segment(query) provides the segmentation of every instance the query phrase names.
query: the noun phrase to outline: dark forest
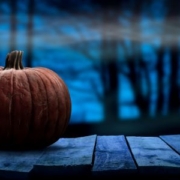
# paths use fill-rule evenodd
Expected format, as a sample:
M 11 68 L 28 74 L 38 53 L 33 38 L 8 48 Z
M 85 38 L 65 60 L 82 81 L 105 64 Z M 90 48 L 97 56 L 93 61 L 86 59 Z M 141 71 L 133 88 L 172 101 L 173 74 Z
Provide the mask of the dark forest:
M 117 134 L 121 133 L 128 134 L 153 134 L 178 132 L 180 128 L 180 27 L 180 0 L 113 0 L 109 1 L 97 0 L 45 0 L 41 1 L 35 0 L 0 0 L 0 66 L 4 66 L 6 55 L 9 51 L 16 50 L 23 50 L 23 65 L 29 67 L 35 67 L 40 66 L 50 68 L 63 78 L 69 89 L 72 100 L 72 110 L 70 132 L 72 127 L 78 127 L 76 134 L 98 133 Z

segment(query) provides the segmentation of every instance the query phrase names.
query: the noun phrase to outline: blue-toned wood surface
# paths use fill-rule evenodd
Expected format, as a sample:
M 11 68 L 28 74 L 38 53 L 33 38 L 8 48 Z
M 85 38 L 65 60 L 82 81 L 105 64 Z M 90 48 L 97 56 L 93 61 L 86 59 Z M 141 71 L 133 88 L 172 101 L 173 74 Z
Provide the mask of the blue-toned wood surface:
M 165 174 L 169 175 L 170 174 L 180 174 L 180 156 L 173 150 L 163 141 L 158 137 L 142 137 L 129 136 L 127 139 L 133 154 L 138 166 L 138 168 L 142 174 L 156 174 L 160 175 Z
M 0 179 L 20 179 L 27 180 L 41 178 L 55 178 L 59 179 L 63 177 L 86 177 L 90 178 L 103 177 L 116 177 L 120 178 L 125 176 L 140 177 L 143 175 L 163 175 L 164 177 L 175 176 L 180 177 L 180 156 L 179 152 L 180 135 L 164 135 L 157 137 L 126 136 L 122 135 L 90 135 L 82 137 L 68 138 L 62 138 L 50 146 L 42 150 L 36 151 L 0 151 Z
M 162 139 L 176 151 L 180 154 L 180 135 L 178 134 L 174 135 L 163 135 L 159 137 Z
M 27 179 L 29 175 L 29 174 L 37 160 L 41 155 L 44 152 L 40 151 L 24 151 L 26 152 L 20 151 L 0 151 L 0 179 L 4 178 L 11 179 Z
M 124 173 L 135 173 L 137 169 L 130 152 L 127 145 L 125 138 L 122 134 L 118 136 L 98 136 L 97 138 L 97 142 L 95 152 L 95 158 L 93 167 L 92 172 L 94 176 L 108 176 L 116 175 Z
M 90 135 L 90 136 L 74 138 L 63 138 L 58 141 L 46 149 L 41 156 L 34 165 L 34 167 L 32 171 L 33 172 L 39 176 L 47 177 L 47 176 L 51 177 L 52 176 L 79 176 L 83 175 L 84 176 L 90 173 L 93 161 L 93 155 L 96 138 L 96 135 Z

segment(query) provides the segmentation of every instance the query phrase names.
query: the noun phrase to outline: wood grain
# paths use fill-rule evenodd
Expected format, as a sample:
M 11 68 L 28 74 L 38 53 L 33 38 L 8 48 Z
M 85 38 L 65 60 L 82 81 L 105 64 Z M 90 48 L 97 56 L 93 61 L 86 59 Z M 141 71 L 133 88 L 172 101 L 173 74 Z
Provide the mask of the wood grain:
M 93 156 L 96 139 L 96 135 L 91 135 L 89 136 L 73 138 L 63 138 L 58 141 L 52 145 L 48 148 L 46 150 L 34 166 L 33 173 L 37 175 L 52 176 L 83 176 L 90 173 L 93 162 Z
M 170 174 L 176 174 L 180 173 L 180 156 L 174 151 L 163 141 L 158 137 L 142 137 L 128 136 L 127 139 L 133 154 L 138 166 L 138 168 L 142 174 L 146 173 L 147 174 L 154 174 L 158 175 L 165 174 L 169 175 Z
M 162 139 L 176 151 L 180 154 L 180 135 L 178 134 L 174 135 L 163 135 L 159 137 Z
M 94 163 L 92 171 L 93 176 L 110 176 L 127 173 L 135 173 L 137 169 L 127 145 L 125 138 L 122 134 L 117 136 L 97 136 L 97 139 L 95 151 L 95 156 Z
M 0 151 L 0 179 L 28 179 L 31 171 L 38 158 L 42 155 L 43 151 L 43 150 L 41 151 Z

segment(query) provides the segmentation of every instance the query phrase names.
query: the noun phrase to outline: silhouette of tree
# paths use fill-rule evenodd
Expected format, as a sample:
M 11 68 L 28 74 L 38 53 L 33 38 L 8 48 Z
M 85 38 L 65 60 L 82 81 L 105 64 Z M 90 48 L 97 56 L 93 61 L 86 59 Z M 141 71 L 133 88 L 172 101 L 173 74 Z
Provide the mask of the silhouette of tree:
M 142 41 L 141 32 L 142 31 L 139 26 L 139 22 L 141 21 L 142 9 L 142 5 L 143 1 L 139 0 L 138 1 L 123 1 L 124 3 L 123 2 L 124 7 L 123 8 L 126 13 L 128 9 L 128 19 L 126 20 L 129 25 L 130 26 L 126 27 L 130 32 L 129 34 L 131 34 L 128 41 L 131 45 L 129 51 L 126 43 L 126 39 L 122 40 L 121 42 L 121 46 L 123 49 L 124 54 L 126 54 L 126 59 L 125 63 L 129 70 L 128 73 L 124 73 L 128 78 L 131 84 L 131 87 L 133 91 L 134 95 L 134 103 L 138 108 L 140 110 L 141 116 L 144 115 L 148 115 L 149 103 L 149 98 L 148 100 L 149 94 L 151 92 L 148 91 L 148 95 L 144 95 L 142 85 L 142 78 L 146 79 L 144 81 L 148 82 L 148 78 L 147 74 L 145 70 L 145 65 L 143 62 L 142 58 L 141 41 Z M 149 84 L 147 83 L 148 88 L 149 90 Z M 120 73 L 123 73 L 122 69 Z
M 48 9 L 50 7 L 55 8 L 58 12 L 59 16 L 57 21 L 58 25 L 56 29 L 52 28 L 52 32 L 58 34 L 58 38 L 52 43 L 59 45 L 59 41 L 63 41 L 70 48 L 81 53 L 92 62 L 95 60 L 94 69 L 98 71 L 100 75 L 103 88 L 103 95 L 97 91 L 97 95 L 103 104 L 105 122 L 119 121 L 119 97 L 119 89 L 124 87 L 119 85 L 119 74 L 125 75 L 130 82 L 134 95 L 134 102 L 139 109 L 142 115 L 149 115 L 151 106 L 154 106 L 153 113 L 161 113 L 166 102 L 164 92 L 165 85 L 164 80 L 165 73 L 164 68 L 165 64 L 164 59 L 168 48 L 171 59 L 170 64 L 171 68 L 170 85 L 170 94 L 169 111 L 177 111 L 179 107 L 179 86 L 177 81 L 178 77 L 179 59 L 178 46 L 178 39 L 173 39 L 173 43 L 168 44 L 168 39 L 162 34 L 169 30 L 163 29 L 169 21 L 168 17 L 176 16 L 179 8 L 179 1 L 174 1 L 130 0 L 126 1 L 112 0 L 88 0 L 84 1 L 80 0 L 71 0 L 67 1 L 59 0 L 44 1 L 48 7 L 43 6 Z M 35 5 L 35 0 L 30 0 L 28 8 L 28 45 L 27 66 L 32 66 L 32 58 L 33 16 Z M 11 22 L 12 46 L 12 50 L 15 43 L 15 37 L 16 27 L 14 23 L 16 22 L 15 16 L 12 16 Z M 100 55 L 95 57 L 91 51 L 91 45 L 94 43 L 100 44 L 97 51 Z M 119 59 L 119 46 L 125 54 L 125 61 L 120 63 Z M 99 34 L 100 40 L 93 39 L 88 33 L 94 30 Z M 144 42 L 153 47 L 150 52 L 143 52 L 141 47 L 144 47 Z M 74 31 L 76 35 L 72 35 L 71 31 L 62 31 L 64 23 L 72 27 L 69 29 Z M 161 39 L 161 47 L 157 48 L 153 45 L 152 40 Z M 168 16 L 164 15 L 165 10 L 160 8 L 162 3 L 170 9 Z M 77 69 L 72 69 L 69 75 L 78 74 Z M 143 80 L 146 84 L 147 93 L 144 93 L 143 86 Z M 92 89 L 96 92 L 96 85 L 92 80 Z M 15 14 L 16 8 L 15 3 L 12 7 L 12 13 Z M 156 82 L 153 82 L 151 76 L 153 73 L 156 77 Z M 159 33 L 154 33 L 156 26 L 160 29 Z M 120 18 L 124 18 L 123 11 L 127 18 L 120 22 Z M 141 24 L 144 19 L 147 20 L 141 28 Z M 37 13 L 45 13 L 43 8 Z M 53 19 L 54 16 L 52 15 L 51 23 L 56 23 Z M 128 68 L 128 72 L 123 69 L 124 65 Z M 159 15 L 158 8 L 163 12 Z M 129 32 L 130 33 L 123 33 L 123 29 Z M 160 21 L 156 20 L 157 17 L 162 19 Z M 125 34 L 130 37 L 122 37 Z M 146 35 L 150 30 L 150 35 Z M 17 1 L 11 1 L 12 4 Z M 83 23 L 79 21 L 83 19 Z M 127 38 L 129 43 L 127 46 Z M 84 71 L 88 70 L 84 67 Z M 50 14 L 50 10 L 47 12 Z M 129 24 L 128 26 L 123 24 Z
M 11 51 L 15 50 L 16 46 L 16 28 L 17 22 L 16 18 L 17 6 L 16 0 L 10 0 L 11 11 L 10 28 L 11 35 L 10 40 L 11 41 L 10 46 L 10 51 Z
M 52 5 L 58 7 L 58 9 L 62 11 L 66 11 L 73 19 L 74 15 L 77 19 L 79 13 L 82 18 L 82 12 L 85 19 L 86 17 L 91 27 L 92 27 L 98 24 L 97 28 L 99 33 L 101 37 L 99 50 L 100 52 L 100 62 L 98 66 L 94 65 L 95 69 L 99 71 L 103 86 L 104 92 L 102 96 L 97 94 L 101 101 L 103 106 L 104 111 L 104 115 L 105 121 L 118 121 L 118 60 L 117 56 L 118 46 L 118 41 L 114 39 L 114 35 L 110 32 L 111 30 L 111 24 L 117 24 L 118 19 L 118 15 L 116 9 L 114 12 L 114 8 L 116 8 L 116 5 L 119 5 L 119 1 L 94 1 L 96 2 L 85 0 L 87 1 L 74 1 L 72 0 L 65 2 L 53 0 L 49 3 Z M 84 46 L 84 40 L 86 39 L 86 35 L 84 35 L 84 31 L 82 27 L 78 27 L 78 23 L 71 25 L 75 27 L 76 32 L 79 36 L 81 43 L 79 43 L 68 45 L 74 49 L 83 53 L 86 57 L 92 61 L 94 60 L 94 57 L 91 55 L 89 46 L 93 41 L 86 41 L 86 46 Z M 68 34 L 62 34 L 63 38 L 66 38 L 66 40 L 71 42 L 74 37 L 72 37 Z M 88 11 L 84 11 L 89 3 L 94 3 L 90 5 L 92 7 L 90 14 Z M 92 82 L 92 86 L 94 87 L 94 82 Z M 93 12 L 95 15 L 93 16 Z M 90 37 L 90 35 L 87 36 Z M 71 26 L 70 22 L 69 23 Z M 92 19 L 91 18 L 92 15 Z
M 27 27 L 28 25 L 27 35 L 28 39 L 27 37 L 27 57 L 26 61 L 27 65 L 25 66 L 29 67 L 32 67 L 32 62 L 33 48 L 33 44 L 32 40 L 33 36 L 33 16 L 34 12 L 35 0 L 29 0 L 28 9 L 28 23 Z
M 158 90 L 158 94 L 157 107 L 157 113 L 160 114 L 167 114 L 167 112 L 163 112 L 163 106 L 166 104 L 164 103 L 168 103 L 164 100 L 166 100 L 166 96 L 165 98 L 163 91 L 165 87 L 163 86 L 167 86 L 163 83 L 163 79 L 165 75 L 165 72 L 163 71 L 164 67 L 165 66 L 163 62 L 165 51 L 167 49 L 162 48 L 161 47 L 157 53 L 158 53 L 158 62 L 157 66 L 158 76 L 158 88 L 157 86 Z M 167 97 L 167 94 L 166 95 Z
M 114 35 L 111 31 L 111 25 L 118 24 L 118 13 L 116 9 L 119 5 L 119 1 L 104 1 L 102 4 L 100 0 L 101 12 L 103 13 L 102 16 L 101 28 L 102 28 L 101 52 L 101 69 L 100 74 L 101 72 L 102 81 L 104 89 L 103 101 L 104 111 L 105 122 L 111 121 L 110 122 L 116 121 L 115 122 L 119 119 L 118 112 L 118 59 L 118 40 L 115 40 L 113 36 Z
M 178 84 L 178 70 L 179 66 L 178 65 L 178 61 L 180 57 L 178 46 L 179 39 L 178 38 L 176 35 L 176 34 L 171 34 L 170 47 L 171 65 L 170 63 L 171 68 L 170 85 L 170 96 L 169 107 L 169 111 L 172 112 L 176 113 L 179 111 L 180 99 L 179 95 L 180 89 L 179 85 Z M 169 11 L 169 17 L 173 19 L 175 19 L 180 16 L 179 10 L 180 6 L 180 2 L 175 0 L 171 0 L 173 1 L 168 1 Z M 175 25 L 178 26 L 179 24 L 179 23 Z M 175 35 L 175 37 L 173 36 Z

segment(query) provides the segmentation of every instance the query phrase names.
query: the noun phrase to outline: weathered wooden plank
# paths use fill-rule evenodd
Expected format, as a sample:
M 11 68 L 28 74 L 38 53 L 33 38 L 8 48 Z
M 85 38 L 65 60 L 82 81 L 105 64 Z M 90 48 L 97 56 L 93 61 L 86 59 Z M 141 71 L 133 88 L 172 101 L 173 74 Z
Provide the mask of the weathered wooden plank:
M 163 141 L 158 137 L 142 137 L 126 136 L 127 140 L 130 146 L 132 152 L 137 163 L 140 174 L 145 174 L 168 175 L 176 175 L 180 173 L 180 156 L 174 151 Z
M 97 136 L 97 139 L 95 151 L 95 155 L 94 164 L 92 170 L 92 175 L 95 176 L 103 176 L 107 177 L 109 175 L 110 177 L 118 175 L 118 174 L 135 173 L 137 169 L 133 159 L 129 150 L 124 136 L 123 135 L 119 135 L 117 136 Z
M 176 134 L 178 135 L 161 135 L 160 138 L 162 139 L 176 151 L 180 154 L 180 134 Z
M 42 151 L 0 151 L 0 179 L 29 179 L 29 175 L 34 165 L 37 160 L 41 155 L 43 153 L 43 149 Z
M 33 170 L 34 176 L 44 176 L 48 177 L 65 176 L 83 176 L 91 173 L 91 171 L 93 160 L 93 156 L 96 139 L 96 135 L 88 135 L 90 136 L 71 138 L 62 138 L 58 141 L 46 149 L 43 154 L 40 158 L 36 163 Z

